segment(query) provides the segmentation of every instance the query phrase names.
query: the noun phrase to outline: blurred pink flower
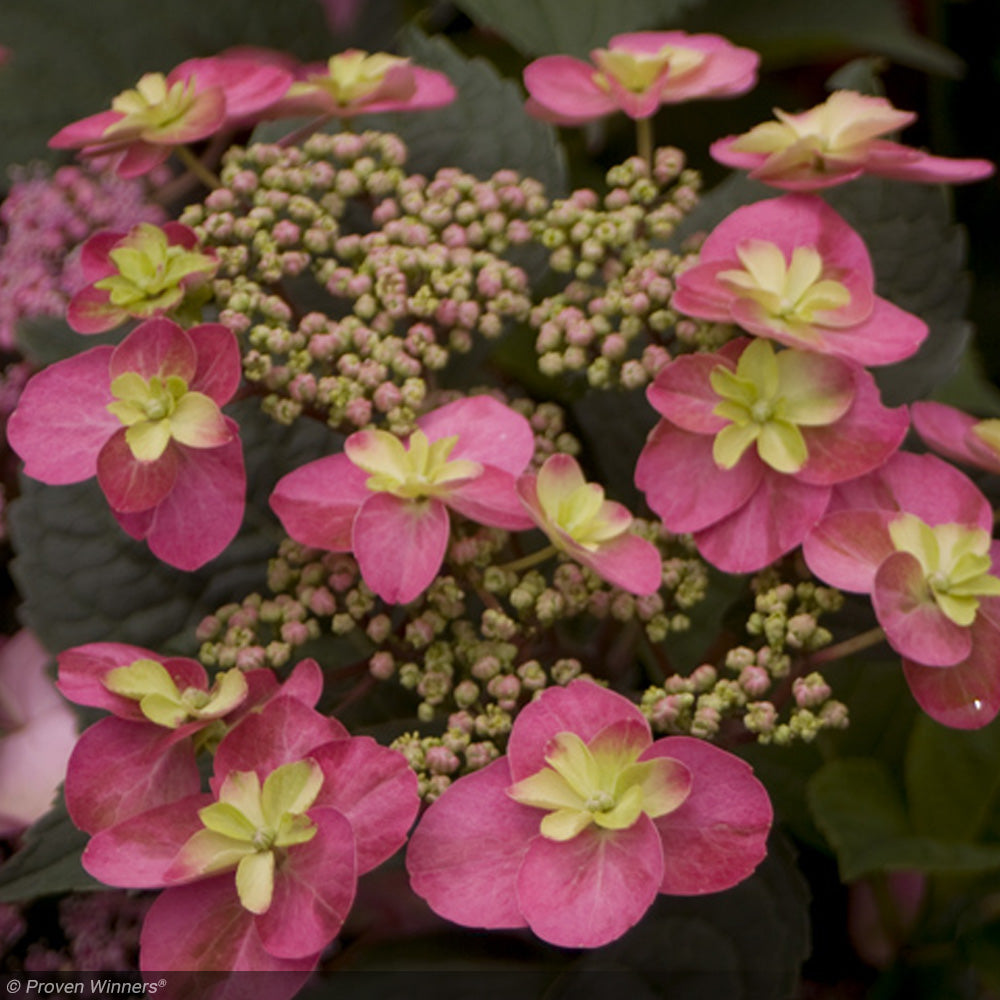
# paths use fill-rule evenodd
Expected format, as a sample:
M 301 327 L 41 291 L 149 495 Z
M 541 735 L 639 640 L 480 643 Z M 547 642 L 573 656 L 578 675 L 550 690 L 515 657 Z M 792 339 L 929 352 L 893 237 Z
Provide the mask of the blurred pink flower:
M 792 346 L 835 355 L 867 365 L 891 364 L 913 355 L 928 333 L 926 323 L 875 294 L 874 269 L 862 238 L 816 195 L 787 195 L 738 208 L 713 230 L 701 248 L 696 265 L 680 273 L 671 305 L 682 313 L 720 323 L 734 323 L 750 333 Z
M 406 859 L 412 887 L 439 915 L 462 925 L 487 928 L 527 927 L 544 940 L 565 947 L 597 947 L 615 939 L 638 922 L 658 894 L 697 895 L 724 890 L 747 878 L 764 858 L 773 813 L 766 791 L 745 762 L 703 741 L 683 736 L 653 741 L 647 720 L 629 700 L 584 679 L 563 688 L 549 688 L 523 709 L 514 722 L 506 756 L 456 781 L 429 807 L 411 837 Z
M 914 428 L 928 447 L 952 460 L 994 473 L 1000 473 L 1000 418 L 979 419 L 960 410 L 944 404 L 929 401 L 910 404 L 911 416 Z
M 710 146 L 711 155 L 721 164 L 749 171 L 749 177 L 789 191 L 812 191 L 841 184 L 867 173 L 891 179 L 935 183 L 965 183 L 989 177 L 995 170 L 993 163 L 979 159 L 957 159 L 934 156 L 880 137 L 914 122 L 916 114 L 895 109 L 885 98 L 862 95 L 851 91 L 835 91 L 825 102 L 803 113 L 790 114 L 775 108 L 777 120 L 758 125 L 743 135 L 722 138 Z
M 524 71 L 524 81 L 530 97 L 526 108 L 536 117 L 561 124 L 578 125 L 620 110 L 636 120 L 651 117 L 661 105 L 678 103 L 694 99 L 726 97 L 745 93 L 755 85 L 759 56 L 751 50 L 737 47 L 718 35 L 706 34 L 690 35 L 682 31 L 626 33 L 612 38 L 607 49 L 595 49 L 591 54 L 593 65 L 566 55 L 545 56 L 529 64 Z
M 60 696 L 46 672 L 50 657 L 30 631 L 22 630 L 13 637 L 0 639 L 0 838 L 15 836 L 47 812 L 66 773 L 67 763 L 76 741 L 76 717 Z

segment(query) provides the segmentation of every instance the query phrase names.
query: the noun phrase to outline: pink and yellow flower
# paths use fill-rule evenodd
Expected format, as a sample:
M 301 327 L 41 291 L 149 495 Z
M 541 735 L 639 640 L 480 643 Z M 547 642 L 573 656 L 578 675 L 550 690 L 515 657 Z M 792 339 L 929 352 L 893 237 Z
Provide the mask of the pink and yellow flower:
M 934 402 L 918 402 L 911 404 L 911 417 L 914 428 L 928 447 L 952 460 L 994 473 L 1000 473 L 1000 418 L 979 419 L 953 407 Z
M 198 307 L 198 301 L 218 267 L 216 257 L 197 251 L 197 237 L 193 230 L 178 223 L 168 222 L 162 227 L 142 222 L 127 233 L 102 231 L 89 238 L 80 249 L 80 268 L 87 285 L 73 296 L 67 308 L 67 323 L 79 333 L 90 334 L 105 332 L 132 318 L 145 319 Z
M 280 479 L 269 502 L 290 536 L 305 545 L 337 552 L 353 552 L 365 583 L 387 603 L 408 603 L 428 588 L 442 565 L 450 534 L 449 509 L 482 524 L 515 530 L 527 529 L 533 525 L 516 492 L 515 479 L 526 467 L 534 452 L 534 437 L 527 419 L 488 396 L 478 396 L 450 403 L 424 415 L 406 442 L 383 430 L 363 430 L 348 437 L 343 453 L 313 461 Z
M 430 807 L 411 837 L 406 859 L 412 887 L 440 916 L 463 925 L 488 928 L 528 927 L 542 939 L 564 947 L 597 947 L 617 938 L 640 919 L 658 894 L 698 895 L 727 889 L 748 877 L 764 857 L 772 812 L 766 792 L 745 762 L 700 740 L 681 736 L 653 741 L 647 720 L 630 701 L 589 681 L 577 680 L 566 688 L 549 688 L 517 715 L 506 756 L 452 784 Z
M 167 319 L 154 319 L 140 325 L 116 347 L 102 345 L 50 366 L 29 381 L 8 424 L 8 441 L 25 463 L 26 475 L 52 485 L 81 482 L 95 475 L 119 523 L 133 537 L 146 540 L 155 556 L 180 569 L 193 570 L 219 555 L 239 530 L 244 508 L 245 474 L 237 424 L 220 411 L 236 392 L 241 375 L 240 351 L 232 332 L 220 324 L 204 324 L 185 331 Z
M 561 124 L 578 125 L 620 110 L 634 119 L 650 118 L 661 106 L 695 99 L 725 97 L 745 93 L 755 85 L 759 56 L 751 50 L 737 47 L 718 35 L 670 31 L 623 34 L 612 38 L 607 49 L 596 49 L 591 53 L 592 65 L 566 55 L 545 56 L 529 64 L 524 71 L 524 81 L 529 94 L 528 111 L 537 117 Z
M 863 95 L 850 91 L 836 91 L 823 103 L 807 111 L 792 115 L 775 108 L 776 120 L 760 124 L 743 135 L 726 137 L 713 143 L 709 151 L 717 161 L 733 168 L 749 170 L 749 177 L 789 191 L 812 191 L 834 186 L 867 174 L 893 179 L 931 183 L 964 183 L 982 179 L 994 173 L 994 165 L 987 160 L 937 157 L 880 137 L 912 123 L 917 115 L 894 108 L 885 98 Z
M 84 868 L 104 883 L 130 888 L 166 888 L 148 912 L 141 937 L 140 964 L 144 970 L 309 971 L 339 931 L 353 901 L 358 876 L 380 865 L 402 845 L 419 806 L 416 778 L 401 755 L 365 737 L 351 737 L 339 723 L 312 710 L 295 698 L 280 696 L 270 701 L 261 712 L 248 714 L 218 745 L 210 793 L 192 795 L 134 816 L 94 835 L 83 855 Z
M 272 60 L 256 59 L 248 54 L 223 54 L 217 57 L 189 60 L 167 74 L 147 73 L 134 87 L 113 98 L 111 110 L 93 115 L 62 128 L 48 143 L 55 149 L 79 149 L 86 158 L 111 158 L 115 172 L 122 177 L 142 176 L 166 160 L 174 148 L 204 139 L 224 128 L 235 127 L 255 118 L 284 94 L 292 81 L 292 74 Z
M 351 118 L 367 113 L 434 109 L 451 103 L 457 95 L 454 87 L 443 73 L 411 64 L 410 59 L 382 53 L 369 53 L 359 50 L 349 50 L 332 57 L 325 63 L 305 67 L 280 101 L 269 112 L 269 117 L 284 117 L 307 114 Z
M 827 509 L 834 486 L 880 467 L 899 446 L 909 425 L 905 408 L 889 409 L 882 405 L 873 378 L 861 366 L 833 356 L 791 349 L 775 352 L 769 341 L 740 339 L 732 342 L 717 353 L 685 355 L 667 365 L 647 391 L 648 400 L 664 419 L 654 428 L 638 460 L 635 481 L 670 532 L 692 532 L 701 555 L 718 568 L 731 572 L 755 572 L 799 545 Z
M 662 560 L 655 545 L 631 532 L 632 516 L 622 504 L 605 499 L 603 487 L 586 481 L 576 460 L 569 455 L 555 454 L 547 459 L 537 475 L 525 474 L 517 480 L 517 489 L 531 516 L 555 547 L 617 586 L 640 595 L 656 593 L 662 582 Z
M 978 728 L 990 722 L 1000 710 L 1000 544 L 992 541 L 993 514 L 988 501 L 967 477 L 935 456 L 898 453 L 879 471 L 838 488 L 830 511 L 807 537 L 802 551 L 813 574 L 842 590 L 870 594 L 876 615 L 890 645 L 903 657 L 904 674 L 916 700 L 935 721 L 957 728 Z
M 679 275 L 672 304 L 679 312 L 718 323 L 734 323 L 750 333 L 796 347 L 832 354 L 867 365 L 891 364 L 913 355 L 928 333 L 926 323 L 875 294 L 872 264 L 862 238 L 816 195 L 787 195 L 739 208 L 714 229 L 701 248 L 697 264 Z

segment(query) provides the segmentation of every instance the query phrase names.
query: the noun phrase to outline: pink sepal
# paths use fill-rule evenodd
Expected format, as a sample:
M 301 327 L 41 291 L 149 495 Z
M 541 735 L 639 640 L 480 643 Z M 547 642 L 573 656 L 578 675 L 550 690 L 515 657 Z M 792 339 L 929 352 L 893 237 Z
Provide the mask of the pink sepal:
M 972 630 L 955 623 L 939 608 L 928 585 L 923 568 L 916 557 L 905 551 L 896 551 L 882 562 L 875 575 L 872 600 L 876 615 L 886 634 L 887 640 L 900 655 L 923 665 L 943 668 L 955 665 L 968 657 L 972 649 Z
M 622 696 L 608 690 L 589 680 L 577 679 L 565 688 L 548 688 L 544 697 L 530 702 L 519 714 L 508 744 L 508 758 L 513 783 L 533 775 L 547 766 L 545 756 L 550 741 L 560 732 L 573 732 L 585 743 L 606 727 L 628 719 L 639 727 L 633 731 L 636 749 L 645 749 L 652 741 L 649 725 L 639 709 Z
M 345 454 L 341 453 L 313 461 L 283 476 L 275 487 L 268 502 L 289 536 L 302 544 L 329 551 L 340 552 L 352 551 L 351 537 L 354 519 L 360 506 L 372 494 L 365 485 L 369 475 L 353 464 Z
M 256 917 L 256 925 L 262 946 L 270 954 L 282 959 L 305 959 L 326 947 L 339 932 L 353 902 L 356 887 L 355 844 L 351 822 L 335 808 L 313 808 L 307 813 L 317 831 L 312 839 L 287 851 L 276 867 L 272 901 L 266 912 Z
M 773 811 L 765 788 L 744 761 L 702 740 L 688 737 L 670 737 L 657 741 L 642 754 L 642 760 L 665 757 L 680 761 L 691 772 L 692 782 L 690 794 L 677 809 L 653 821 L 659 833 L 666 862 L 659 891 L 671 894 L 692 895 L 721 891 L 746 879 L 766 856 L 766 843 L 773 817 Z
M 129 817 L 113 826 L 95 833 L 84 850 L 81 860 L 86 872 L 106 884 L 126 888 L 157 888 L 170 884 L 167 873 L 176 855 L 187 840 L 203 827 L 197 811 L 212 802 L 212 796 L 199 792 Z
M 887 140 L 876 140 L 870 147 L 866 164 L 867 172 L 889 179 L 930 183 L 966 183 L 981 180 L 992 176 L 996 168 L 992 161 L 969 158 L 951 158 L 936 156 Z
M 516 888 L 518 873 L 531 840 L 538 835 L 541 812 L 518 804 L 505 793 L 513 782 L 507 759 L 500 758 L 483 769 L 459 778 L 427 809 L 410 838 L 405 861 L 412 889 L 439 915 L 461 925 L 494 929 L 523 927 L 527 924 L 518 907 Z
M 266 982 L 254 980 L 252 996 L 260 996 L 262 987 L 266 986 L 268 1000 L 289 1000 L 304 985 L 307 974 L 317 965 L 319 953 L 296 959 L 280 959 L 265 951 L 258 934 L 255 915 L 243 908 L 236 893 L 233 873 L 228 872 L 190 885 L 169 888 L 159 895 L 147 913 L 140 941 L 140 967 L 147 972 L 196 972 L 205 971 L 286 973 L 280 977 L 268 976 Z M 250 1000 L 251 995 L 243 994 L 239 1000 Z
M 197 368 L 190 382 L 189 388 L 207 395 L 221 407 L 230 401 L 238 389 L 242 373 L 241 351 L 236 337 L 230 329 L 220 323 L 199 324 L 185 331 L 195 347 L 197 356 Z
M 127 428 L 119 426 L 102 447 L 97 457 L 97 476 L 99 484 L 113 510 L 121 514 L 142 512 L 155 507 L 169 495 L 174 488 L 181 468 L 185 461 L 182 451 L 171 441 L 158 459 L 143 462 L 135 457 L 126 439 Z
M 71 123 L 58 131 L 48 142 L 49 148 L 60 149 L 76 149 L 99 143 L 106 129 L 124 118 L 124 113 L 112 110 L 106 110 Z
M 110 717 L 100 720 L 85 731 L 76 743 L 67 768 L 65 795 L 69 816 L 79 828 L 91 833 L 110 827 L 136 814 L 196 793 L 201 784 L 190 735 L 202 726 L 195 722 L 173 731 L 150 723 Z M 114 762 L 113 770 L 109 773 L 109 760 Z
M 320 766 L 327 777 L 313 807 L 333 807 L 350 820 L 356 847 L 357 874 L 361 875 L 373 869 L 391 856 L 403 845 L 420 805 L 416 776 L 400 753 L 381 746 L 369 737 L 354 737 L 331 742 L 313 751 L 310 755 Z
M 523 79 L 532 101 L 529 108 L 536 117 L 542 117 L 538 112 L 544 112 L 544 119 L 559 124 L 580 124 L 616 111 L 618 107 L 614 100 L 594 83 L 595 70 L 592 65 L 566 55 L 553 55 L 540 58 L 529 64 L 523 71 Z
M 110 360 L 108 373 L 111 381 L 125 373 L 136 373 L 147 381 L 154 376 L 165 378 L 172 375 L 178 376 L 190 385 L 198 364 L 198 353 L 190 337 L 176 322 L 165 318 L 152 318 L 138 325 L 114 350 Z
M 23 389 L 17 406 L 7 422 L 7 440 L 16 453 L 25 461 L 25 474 L 53 486 L 84 481 L 96 475 L 98 455 L 108 438 L 122 424 L 106 408 L 113 400 L 108 385 L 107 371 L 112 348 L 101 345 L 52 365 L 32 377 Z
M 449 508 L 477 523 L 513 531 L 529 530 L 536 523 L 525 511 L 517 492 L 515 477 L 511 473 L 485 464 L 481 473 L 473 479 L 464 481 L 441 499 Z
M 888 511 L 863 509 L 859 510 L 839 510 L 826 514 L 803 541 L 803 555 L 811 572 L 825 582 L 839 589 L 857 593 L 870 593 L 874 586 L 875 574 L 880 564 L 895 551 L 889 532 L 889 524 L 894 516 Z
M 981 420 L 958 409 L 939 403 L 926 401 L 913 403 L 910 408 L 913 426 L 928 447 L 950 459 L 1000 474 L 1000 454 L 990 448 L 976 436 L 973 429 Z
M 717 368 L 723 367 L 719 357 L 713 354 L 697 353 L 678 357 L 664 367 L 646 391 L 647 399 L 657 412 L 679 428 L 701 435 L 716 434 L 726 426 L 727 421 L 712 412 L 719 402 L 719 397 L 710 384 L 711 373 Z
M 568 948 L 598 947 L 617 938 L 639 921 L 654 900 L 664 873 L 665 863 L 659 835 L 652 821 L 643 813 L 630 828 L 606 832 L 592 825 L 568 842 L 555 842 L 539 836 L 532 840 L 518 874 L 517 887 L 519 907 L 532 930 L 540 937 L 553 944 Z
M 115 328 L 128 318 L 128 314 L 123 310 L 111 304 L 109 292 L 89 285 L 74 294 L 67 306 L 66 317 L 67 323 L 75 332 L 86 335 L 102 333 Z
M 190 59 L 175 67 L 168 76 L 169 83 L 194 76 L 198 88 L 219 87 L 225 94 L 225 126 L 231 128 L 250 124 L 267 108 L 283 96 L 293 81 L 293 74 L 286 68 L 275 63 L 263 62 L 248 55 L 224 53 L 218 56 Z
M 435 498 L 419 501 L 403 499 L 388 493 L 374 493 L 365 501 L 354 520 L 352 536 L 352 547 L 363 578 L 368 587 L 387 603 L 410 603 L 430 586 L 441 567 L 449 539 L 450 522 L 446 506 Z
M 650 595 L 659 591 L 663 578 L 663 563 L 658 549 L 651 542 L 630 532 L 601 544 L 592 552 L 582 546 L 574 545 L 568 548 L 571 555 L 584 565 L 588 566 L 601 577 L 616 586 L 636 595 Z

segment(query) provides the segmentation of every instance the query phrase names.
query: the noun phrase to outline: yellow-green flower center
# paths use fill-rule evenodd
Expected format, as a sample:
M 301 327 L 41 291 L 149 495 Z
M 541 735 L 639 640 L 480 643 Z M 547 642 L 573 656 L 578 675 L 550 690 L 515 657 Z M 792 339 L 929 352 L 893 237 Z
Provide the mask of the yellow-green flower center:
M 408 65 L 409 60 L 384 53 L 371 53 L 355 50 L 331 57 L 328 61 L 328 71 L 326 75 L 312 75 L 307 80 L 291 85 L 287 96 L 294 97 L 309 93 L 319 88 L 329 93 L 338 105 L 346 107 L 361 101 L 375 93 L 382 85 L 389 70 L 394 67 Z
M 567 490 L 562 480 L 554 481 L 543 472 L 537 479 L 537 494 L 539 503 L 549 524 L 569 536 L 575 543 L 591 551 L 596 551 L 600 545 L 624 534 L 629 529 L 631 518 L 616 516 L 621 510 L 620 506 L 607 504 L 603 487 L 598 484 L 584 481 L 581 475 Z M 558 546 L 562 543 L 559 535 L 550 533 L 550 540 Z
M 671 80 L 685 75 L 696 69 L 704 62 L 705 54 L 695 50 L 668 45 L 664 45 L 657 53 L 636 53 L 621 49 L 597 49 L 591 54 L 600 71 L 593 74 L 593 82 L 605 92 L 611 89 L 609 79 L 614 79 L 625 89 L 633 93 L 640 94 L 647 92 L 666 72 Z
M 148 73 L 141 78 L 134 89 L 126 90 L 115 97 L 112 102 L 112 109 L 123 114 L 123 118 L 109 126 L 103 133 L 103 139 L 113 139 L 121 135 L 162 130 L 185 116 L 196 102 L 196 82 L 193 77 L 168 85 L 165 75 L 158 73 Z
M 733 468 L 752 444 L 756 444 L 758 454 L 762 461 L 781 473 L 795 473 L 805 465 L 809 457 L 807 444 L 800 427 L 830 425 L 846 412 L 853 400 L 853 391 L 822 389 L 813 384 L 816 377 L 812 366 L 832 363 L 817 356 L 788 349 L 776 354 L 770 342 L 755 338 L 741 354 L 735 371 L 721 363 L 710 374 L 710 384 L 720 400 L 712 412 L 730 422 L 714 436 L 713 457 L 718 466 L 725 469 Z
M 804 339 L 817 339 L 810 326 L 820 314 L 848 305 L 851 300 L 850 291 L 840 282 L 824 275 L 824 260 L 814 247 L 799 246 L 794 249 L 789 263 L 776 244 L 761 240 L 748 240 L 735 249 L 744 269 L 721 271 L 717 278 L 741 297 L 751 299 L 759 305 L 766 316 Z
M 931 593 L 940 610 L 954 623 L 964 627 L 972 624 L 978 611 L 980 597 L 1000 595 L 1000 579 L 990 574 L 991 565 L 990 550 L 991 539 L 989 533 L 983 529 L 952 523 L 930 526 L 914 515 L 905 512 L 889 524 L 890 537 L 896 550 L 909 553 L 918 560 Z
M 181 850 L 180 859 L 202 875 L 235 868 L 237 892 L 242 906 L 256 914 L 267 912 L 272 900 L 276 863 L 282 852 L 293 846 L 307 842 L 316 835 L 317 829 L 306 813 L 316 800 L 324 780 L 323 772 L 313 759 L 281 765 L 268 775 L 262 786 L 256 772 L 231 772 L 223 782 L 218 801 L 201 809 L 198 814 L 204 828 L 193 835 Z
M 675 810 L 689 794 L 690 776 L 683 764 L 669 758 L 655 758 L 645 761 L 637 761 L 644 747 L 623 745 L 620 740 L 604 739 L 599 733 L 588 745 L 574 732 L 560 732 L 552 740 L 545 758 L 548 766 L 508 788 L 508 795 L 520 804 L 546 810 L 539 831 L 546 838 L 557 841 L 570 840 L 592 824 L 607 830 L 629 829 L 643 813 L 653 819 Z
M 148 659 L 139 659 L 130 664 L 112 669 L 103 679 L 104 686 L 111 692 L 138 702 L 143 715 L 157 725 L 174 729 L 192 720 L 213 719 L 225 715 L 244 700 L 248 691 L 246 677 L 236 668 L 218 674 L 211 689 L 206 691 L 196 687 L 189 687 L 181 691 L 165 667 L 159 662 Z
M 474 478 L 482 473 L 483 467 L 477 462 L 462 459 L 448 460 L 458 440 L 458 435 L 443 438 L 430 442 L 424 432 L 418 429 L 413 432 L 406 445 L 393 434 L 380 430 L 360 432 L 348 440 L 345 449 L 352 463 L 369 473 L 366 488 L 375 492 L 388 492 L 401 498 L 418 499 L 448 494 L 458 483 Z
M 973 434 L 989 449 L 1000 456 L 1000 419 L 993 418 L 981 421 L 974 425 L 971 429 Z

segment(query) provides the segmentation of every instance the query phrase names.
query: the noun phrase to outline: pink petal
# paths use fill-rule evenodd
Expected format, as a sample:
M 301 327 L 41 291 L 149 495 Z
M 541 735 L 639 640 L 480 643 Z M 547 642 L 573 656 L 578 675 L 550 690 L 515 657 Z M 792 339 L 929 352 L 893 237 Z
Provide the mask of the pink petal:
M 776 473 L 767 468 L 757 490 L 747 502 L 732 514 L 695 534 L 695 541 L 702 556 L 718 568 L 733 573 L 755 572 L 798 546 L 826 511 L 830 496 L 830 488 L 802 483 L 791 477 Z
M 79 260 L 79 264 L 86 282 L 91 283 L 115 274 L 117 270 L 110 257 L 110 252 L 129 234 L 119 231 L 101 230 L 88 238 L 81 246 Z
M 172 887 L 159 895 L 147 913 L 140 943 L 140 967 L 147 972 L 196 972 L 203 971 L 284 973 L 267 977 L 267 1000 L 290 1000 L 303 985 L 320 958 L 318 954 L 293 960 L 279 959 L 264 949 L 257 931 L 255 916 L 240 905 L 231 871 L 188 886 Z M 238 980 L 240 986 L 237 995 L 245 994 L 245 980 Z M 259 997 L 260 982 L 251 987 Z
M 598 87 L 594 81 L 595 68 L 589 64 L 565 55 L 553 55 L 537 59 L 526 67 L 523 74 L 525 86 L 533 100 L 548 112 L 549 120 L 558 121 L 564 119 L 573 124 L 603 116 L 619 109 L 613 99 Z
M 661 838 L 664 860 L 664 871 L 660 892 L 681 895 L 693 895 L 719 891 L 731 887 L 749 876 L 766 855 L 766 843 L 773 816 L 767 791 L 744 761 L 702 740 L 686 737 L 670 737 L 656 741 L 641 758 L 667 757 L 679 760 L 692 774 L 691 792 L 677 809 L 653 821 Z
M 96 347 L 50 366 L 31 378 L 22 392 L 16 409 L 7 422 L 7 440 L 16 453 L 25 461 L 25 474 L 52 486 L 83 481 L 96 475 L 98 454 L 107 441 L 121 426 L 120 421 L 106 410 L 106 406 L 113 401 L 109 388 L 108 367 L 112 347 Z
M 173 375 L 183 378 L 189 385 L 197 370 L 198 354 L 195 345 L 189 336 L 177 323 L 165 318 L 154 318 L 141 323 L 114 349 L 109 367 L 110 376 L 112 380 L 125 373 L 135 372 L 147 380 L 154 376 L 167 377 Z
M 446 75 L 438 71 L 411 65 L 408 69 L 413 89 L 404 97 L 394 98 L 390 96 L 365 102 L 353 113 L 370 113 L 413 110 L 427 110 L 441 107 L 453 102 L 456 96 L 456 90 Z
M 718 367 L 734 369 L 734 363 L 724 363 L 718 355 L 701 353 L 679 357 L 664 367 L 646 393 L 650 403 L 662 416 L 681 429 L 702 435 L 715 434 L 729 422 L 712 412 L 721 400 L 711 385 L 710 375 Z
M 125 115 L 119 111 L 106 110 L 69 124 L 58 131 L 48 142 L 49 148 L 60 149 L 70 149 L 86 147 L 100 142 L 107 128 L 121 120 Z
M 102 719 L 87 729 L 78 740 L 68 765 L 65 795 L 70 816 L 78 827 L 92 833 L 119 823 L 136 814 L 197 793 L 201 783 L 193 749 L 189 736 L 201 726 L 194 724 L 178 730 L 169 730 L 151 723 L 109 717 Z M 114 761 L 114 768 L 109 772 L 109 761 Z
M 311 462 L 282 477 L 276 485 L 268 502 L 289 536 L 304 545 L 335 552 L 351 552 L 353 523 L 360 507 L 372 494 L 365 485 L 368 475 L 341 453 Z
M 222 406 L 231 400 L 239 385 L 242 373 L 241 353 L 237 339 L 230 329 L 220 324 L 202 324 L 187 329 L 187 335 L 193 344 L 197 354 L 197 368 L 189 383 L 189 389 L 203 393 Z
M 81 858 L 85 871 L 106 884 L 126 888 L 157 888 L 169 884 L 167 872 L 175 856 L 187 840 L 202 827 L 197 811 L 213 801 L 209 794 L 196 793 L 129 817 L 94 834 Z
M 145 538 L 154 556 L 179 569 L 193 572 L 222 553 L 236 535 L 242 522 L 245 502 L 246 479 L 241 446 L 235 421 L 225 418 L 234 438 L 229 443 L 210 449 L 177 449 L 183 460 L 179 467 L 173 489 L 157 506 L 145 533 Z
M 296 699 L 308 707 L 315 707 L 324 690 L 325 683 L 323 673 L 316 660 L 308 658 L 299 662 L 281 686 L 280 691 L 282 695 Z
M 380 746 L 369 737 L 356 737 L 328 743 L 311 754 L 327 776 L 314 807 L 332 807 L 347 817 L 353 830 L 358 874 L 364 874 L 388 859 L 403 845 L 420 805 L 416 777 L 400 753 Z
M 910 410 L 913 426 L 928 447 L 950 459 L 994 472 L 1000 472 L 1000 457 L 983 445 L 971 431 L 980 421 L 976 418 L 956 408 L 935 402 L 918 402 L 911 404 Z
M 119 177 L 130 179 L 145 175 L 166 161 L 169 157 L 171 150 L 169 145 L 136 141 L 126 147 L 114 167 L 114 171 Z M 193 141 L 193 138 L 181 139 L 178 134 L 171 139 L 171 144 L 180 144 L 187 141 Z M 96 150 L 98 155 L 104 150 Z
M 965 158 L 961 159 L 935 156 L 886 140 L 877 140 L 871 144 L 865 166 L 866 171 L 875 175 L 892 179 L 930 183 L 966 183 L 980 180 L 992 176 L 996 166 L 988 160 Z
M 514 531 L 530 530 L 536 523 L 525 511 L 516 487 L 516 482 L 511 473 L 485 465 L 480 475 L 457 486 L 442 499 L 449 508 L 478 523 Z
M 313 808 L 308 814 L 318 833 L 308 842 L 291 847 L 276 867 L 272 902 L 267 911 L 255 919 L 262 946 L 270 954 L 282 959 L 305 959 L 325 948 L 339 932 L 353 902 L 356 886 L 354 836 L 350 822 L 334 808 Z
M 523 927 L 527 924 L 517 905 L 516 881 L 527 847 L 538 834 L 542 812 L 518 804 L 505 793 L 512 781 L 506 758 L 500 758 L 481 770 L 459 778 L 428 808 L 411 836 L 405 861 L 413 891 L 427 901 L 436 914 L 461 925 L 494 929 Z
M 400 498 L 388 493 L 374 493 L 368 498 L 358 512 L 353 525 L 352 545 L 363 579 L 370 589 L 388 603 L 409 603 L 426 590 L 440 570 L 449 539 L 450 524 L 446 505 L 433 498 L 423 501 L 414 501 Z
M 728 517 L 745 505 L 762 485 L 766 468 L 752 449 L 748 449 L 732 469 L 724 470 L 716 465 L 712 454 L 713 440 L 711 436 L 683 430 L 664 420 L 655 427 L 639 457 L 635 473 L 636 486 L 644 492 L 650 508 L 659 515 L 668 530 L 677 533 L 701 530 Z
M 416 422 L 431 442 L 457 434 L 458 440 L 449 456 L 450 460 L 467 459 L 505 471 L 516 477 L 524 471 L 534 454 L 534 434 L 527 419 L 509 407 L 486 395 L 480 395 L 454 401 L 430 412 Z
M 86 644 L 65 651 L 58 656 L 59 672 L 57 686 L 63 696 L 76 704 L 102 708 L 122 718 L 138 721 L 147 721 L 136 700 L 112 693 L 103 682 L 108 673 L 115 668 L 129 665 L 140 659 L 151 659 L 164 665 L 180 690 L 191 687 L 207 690 L 208 684 L 206 670 L 196 661 L 185 658 L 165 658 L 147 649 L 123 643 L 108 642 Z
M 572 556 L 592 569 L 607 581 L 633 594 L 646 595 L 656 593 L 662 584 L 663 564 L 659 551 L 652 543 L 630 532 L 599 545 L 593 553 L 580 546 L 572 546 L 569 551 Z
M 826 514 L 803 542 L 803 555 L 811 572 L 828 584 L 842 590 L 859 593 L 870 593 L 874 587 L 875 575 L 879 565 L 896 551 L 888 530 L 893 515 L 886 511 L 863 509 L 848 509 Z
M 876 615 L 892 647 L 904 657 L 926 666 L 949 667 L 965 659 L 971 651 L 972 639 L 970 628 L 958 625 L 946 616 L 936 603 L 925 579 L 924 572 L 916 557 L 900 550 L 880 564 L 875 576 L 872 600 Z
M 632 827 L 622 830 L 608 831 L 590 827 L 568 842 L 555 842 L 539 836 L 531 842 L 518 876 L 517 889 L 520 908 L 530 927 L 542 939 L 562 947 L 597 947 L 616 939 L 640 920 L 655 898 L 664 873 L 664 857 L 657 828 L 643 813 Z
M 171 442 L 160 457 L 152 461 L 141 461 L 134 456 L 126 440 L 127 428 L 119 426 L 101 449 L 97 457 L 97 475 L 100 486 L 112 508 L 116 511 L 124 514 L 149 510 L 165 499 L 174 488 L 184 461 L 181 449 Z
M 348 738 L 347 730 L 335 719 L 322 715 L 293 697 L 282 694 L 270 700 L 261 711 L 247 715 L 230 731 L 217 748 L 214 762 L 215 774 L 210 784 L 216 794 L 230 771 L 255 771 L 262 781 L 273 771 L 284 764 L 305 760 L 317 748 L 331 741 Z
M 218 87 L 224 91 L 226 104 L 226 125 L 243 124 L 283 96 L 294 79 L 291 71 L 276 64 L 262 63 L 248 56 L 224 55 L 188 60 L 173 69 L 168 76 L 169 83 L 195 76 L 199 88 Z
M 95 334 L 105 332 L 118 326 L 128 318 L 128 314 L 123 310 L 111 304 L 109 292 L 103 290 L 99 290 L 90 285 L 77 292 L 71 299 L 67 307 L 66 317 L 68 325 L 77 333 L 86 334 Z
M 949 668 L 929 667 L 903 658 L 904 673 L 914 699 L 930 717 L 943 725 L 959 729 L 978 729 L 990 723 L 1000 711 L 1000 603 L 994 597 L 982 600 L 976 619 L 970 628 L 972 647 L 967 658 Z
M 869 317 L 856 325 L 823 332 L 822 351 L 865 365 L 875 366 L 895 363 L 912 356 L 927 337 L 929 330 L 927 326 L 920 318 L 901 309 L 885 299 L 875 297 L 872 311 Z
M 637 707 L 625 697 L 602 687 L 592 681 L 579 679 L 564 687 L 549 688 L 522 709 L 515 722 L 508 745 L 508 759 L 513 782 L 523 780 L 547 766 L 545 755 L 550 742 L 559 732 L 573 732 L 585 743 L 606 727 L 630 719 L 640 727 L 635 731 L 636 749 L 643 749 L 651 743 L 649 724 Z

